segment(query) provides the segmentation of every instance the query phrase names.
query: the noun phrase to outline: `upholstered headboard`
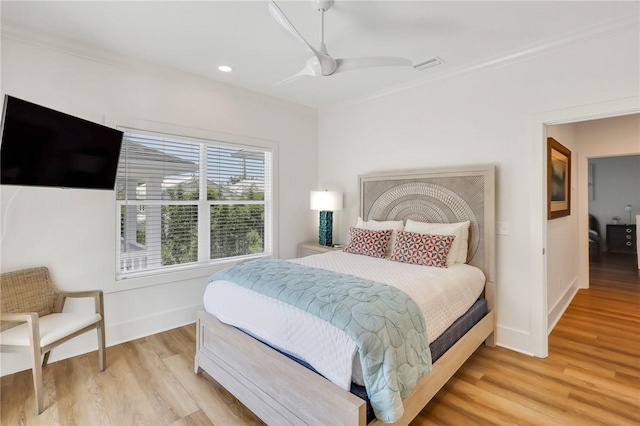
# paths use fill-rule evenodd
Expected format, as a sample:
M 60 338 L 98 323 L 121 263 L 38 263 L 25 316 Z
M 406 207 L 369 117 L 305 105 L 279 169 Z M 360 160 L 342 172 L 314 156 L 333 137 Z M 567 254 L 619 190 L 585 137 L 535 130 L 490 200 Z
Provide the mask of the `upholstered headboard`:
M 364 220 L 404 220 L 410 219 L 426 222 L 443 222 L 448 223 L 470 221 L 469 249 L 466 262 L 483 270 L 488 281 L 495 284 L 495 166 L 481 166 L 454 169 L 403 171 L 367 174 L 359 176 L 360 214 Z

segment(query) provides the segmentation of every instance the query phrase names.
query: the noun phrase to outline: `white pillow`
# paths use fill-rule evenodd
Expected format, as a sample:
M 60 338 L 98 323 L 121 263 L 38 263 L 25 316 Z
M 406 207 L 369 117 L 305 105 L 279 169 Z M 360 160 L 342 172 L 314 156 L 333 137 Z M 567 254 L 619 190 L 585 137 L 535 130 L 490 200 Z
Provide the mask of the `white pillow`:
M 395 221 L 381 221 L 373 220 L 365 221 L 360 217 L 359 217 L 355 228 L 360 228 L 379 231 L 380 230 L 386 230 L 391 229 L 392 233 L 389 244 L 386 251 L 386 256 L 388 257 L 397 237 L 397 231 L 401 231 L 404 229 L 403 220 Z
M 426 234 L 437 235 L 454 235 L 455 238 L 452 244 L 448 255 L 446 264 L 449 266 L 455 263 L 466 263 L 468 248 L 468 242 L 470 221 L 454 223 L 430 223 L 415 221 L 408 218 L 404 231 Z

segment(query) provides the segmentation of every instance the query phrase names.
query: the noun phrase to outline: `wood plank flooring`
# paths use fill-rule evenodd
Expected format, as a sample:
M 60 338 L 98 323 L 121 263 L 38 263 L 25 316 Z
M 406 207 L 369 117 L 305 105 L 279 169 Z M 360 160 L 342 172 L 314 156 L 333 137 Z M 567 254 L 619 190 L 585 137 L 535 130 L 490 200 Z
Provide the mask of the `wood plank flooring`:
M 550 336 L 550 353 L 547 359 L 537 359 L 502 348 L 481 347 L 467 362 L 412 423 L 416 426 L 437 425 L 487 425 L 491 424 L 572 425 L 625 425 L 640 424 L 640 281 L 634 266 L 628 270 L 605 260 L 591 269 L 591 289 L 580 291 Z M 246 425 L 261 425 L 261 421 L 221 387 L 204 376 L 193 374 L 193 359 L 195 348 L 195 327 L 190 325 L 108 348 L 107 369 L 101 373 L 98 368 L 97 352 L 50 364 L 43 370 L 46 410 L 39 416 L 35 415 L 31 372 L 27 371 L 3 377 L 0 381 L 0 424 L 5 425 Z
M 534 358 L 501 348 L 481 347 L 464 365 L 414 421 L 412 425 L 472 425 L 505 424 L 624 425 L 640 424 L 640 283 L 634 258 L 605 255 L 590 267 L 590 289 L 580 290 L 549 337 L 549 357 L 545 359 Z
M 594 282 L 601 285 L 606 285 L 629 286 L 633 287 L 638 285 L 638 279 L 637 256 L 634 254 L 621 254 L 601 253 L 598 259 L 590 262 L 590 279 L 592 283 Z

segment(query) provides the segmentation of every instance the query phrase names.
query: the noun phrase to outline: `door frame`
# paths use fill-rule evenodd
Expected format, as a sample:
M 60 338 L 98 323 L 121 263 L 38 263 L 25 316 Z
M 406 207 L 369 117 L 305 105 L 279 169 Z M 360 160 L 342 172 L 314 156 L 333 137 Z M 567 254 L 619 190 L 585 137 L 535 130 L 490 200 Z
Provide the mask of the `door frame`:
M 531 351 L 534 356 L 544 358 L 548 356 L 548 317 L 547 294 L 547 253 L 546 172 L 547 168 L 546 149 L 547 126 L 552 125 L 573 123 L 596 119 L 626 115 L 640 112 L 640 97 L 628 97 L 592 104 L 583 105 L 550 111 L 546 111 L 533 114 L 531 118 L 531 135 L 529 147 L 530 157 L 530 186 L 532 190 L 530 204 L 530 238 L 531 246 L 530 271 L 532 284 L 529 295 L 530 305 L 530 317 L 532 346 Z M 580 251 L 578 261 L 588 267 L 588 250 Z M 583 203 L 577 203 L 579 209 Z

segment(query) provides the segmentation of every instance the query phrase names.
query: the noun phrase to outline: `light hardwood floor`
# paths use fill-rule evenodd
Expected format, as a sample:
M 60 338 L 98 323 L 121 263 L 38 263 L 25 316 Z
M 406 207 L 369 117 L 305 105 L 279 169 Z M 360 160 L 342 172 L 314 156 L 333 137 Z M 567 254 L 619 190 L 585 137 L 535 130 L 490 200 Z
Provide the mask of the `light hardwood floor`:
M 414 421 L 413 425 L 565 424 L 572 425 L 602 424 L 611 425 L 640 424 L 640 281 L 634 266 L 628 270 L 605 262 L 591 269 L 591 289 L 580 291 L 550 336 L 550 351 L 548 359 L 537 359 L 502 348 L 481 347 L 465 364 Z M 43 370 L 46 411 L 35 417 L 31 372 L 27 371 L 1 378 L 1 424 L 136 425 L 257 425 L 262 423 L 221 387 L 202 376 L 193 374 L 193 358 L 195 346 L 195 327 L 190 325 L 107 349 L 107 370 L 99 372 L 96 352 L 51 364 Z

